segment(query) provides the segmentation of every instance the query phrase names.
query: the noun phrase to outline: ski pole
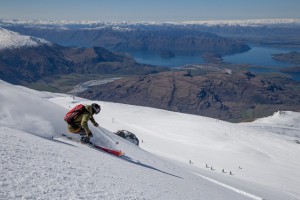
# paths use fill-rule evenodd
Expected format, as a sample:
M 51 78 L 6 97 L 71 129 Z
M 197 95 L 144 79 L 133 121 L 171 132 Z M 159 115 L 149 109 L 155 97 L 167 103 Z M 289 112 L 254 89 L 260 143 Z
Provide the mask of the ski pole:
M 107 136 L 113 141 L 117 144 L 115 145 L 118 145 L 118 141 L 114 140 L 107 132 L 106 134 L 106 130 L 105 132 L 100 126 L 96 127 L 99 129 Z

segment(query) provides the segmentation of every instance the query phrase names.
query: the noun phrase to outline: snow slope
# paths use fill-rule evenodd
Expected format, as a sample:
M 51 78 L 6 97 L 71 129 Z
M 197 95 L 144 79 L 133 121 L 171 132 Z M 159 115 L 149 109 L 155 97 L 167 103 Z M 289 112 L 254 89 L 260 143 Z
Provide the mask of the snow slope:
M 300 127 L 299 114 L 293 113 L 295 112 L 285 111 L 278 111 L 271 116 L 269 117 L 259 119 L 252 123 L 251 126 L 256 128 L 257 129 L 261 129 L 268 132 L 273 133 L 285 135 L 288 135 L 299 139 L 300 137 Z
M 300 195 L 298 190 L 300 161 L 299 156 L 299 145 L 292 141 L 297 137 L 289 137 L 289 129 L 284 130 L 286 135 L 275 134 L 264 128 L 276 124 L 272 120 L 257 129 L 257 122 L 242 124 L 233 124 L 208 118 L 171 112 L 149 108 L 104 102 L 99 102 L 102 107 L 101 113 L 95 117 L 102 127 L 101 130 L 91 126 L 94 135 L 93 142 L 125 151 L 126 158 L 118 158 L 77 143 L 59 137 L 60 133 L 65 133 L 66 125 L 63 121 L 63 116 L 68 109 L 79 103 L 92 103 L 83 99 L 75 98 L 61 94 L 44 93 L 0 82 L 0 153 L 1 157 L 0 166 L 0 199 L 159 199 L 268 199 L 299 199 Z M 119 129 L 126 129 L 136 134 L 140 140 L 142 149 L 110 133 Z M 284 128 L 286 124 L 297 129 L 300 120 L 299 113 L 288 112 L 294 120 L 288 120 L 279 126 Z M 214 170 L 205 167 L 205 163 L 212 166 Z M 225 169 L 226 173 L 222 173 L 220 169 Z M 228 175 L 230 170 L 235 175 Z M 113 141 L 119 141 L 118 146 Z M 189 159 L 194 163 L 189 165 Z
M 1 49 L 10 48 L 18 48 L 26 46 L 29 47 L 36 46 L 44 44 L 48 45 L 52 45 L 51 44 L 50 42 L 43 39 L 33 37 L 29 36 L 22 35 L 18 33 L 11 31 L 8 30 L 0 27 L 0 51 Z
M 269 124 L 263 126 L 259 125 L 259 121 L 243 124 L 234 124 L 209 118 L 172 112 L 150 108 L 104 102 L 100 102 L 102 109 L 101 115 L 95 117 L 106 129 L 113 131 L 124 129 L 134 133 L 145 143 L 141 143 L 141 147 L 155 154 L 185 163 L 192 161 L 194 166 L 203 169 L 207 169 L 206 164 L 213 167 L 215 174 L 223 176 L 227 176 L 231 170 L 236 178 L 254 183 L 272 187 L 283 192 L 290 193 L 300 198 L 298 186 L 300 185 L 300 174 L 299 170 L 300 164 L 299 149 L 300 145 L 294 142 L 299 138 L 288 136 L 300 131 L 298 125 L 300 121 L 300 113 L 286 112 L 291 114 L 292 118 L 286 119 L 287 115 L 281 115 L 281 120 L 285 121 L 279 129 L 274 128 L 280 119 L 275 117 L 270 117 Z M 73 104 L 67 99 L 55 98 L 50 100 L 66 107 Z M 227 174 L 222 173 L 222 169 L 226 170 Z M 294 129 L 289 128 L 293 123 Z M 281 135 L 276 133 L 281 130 Z

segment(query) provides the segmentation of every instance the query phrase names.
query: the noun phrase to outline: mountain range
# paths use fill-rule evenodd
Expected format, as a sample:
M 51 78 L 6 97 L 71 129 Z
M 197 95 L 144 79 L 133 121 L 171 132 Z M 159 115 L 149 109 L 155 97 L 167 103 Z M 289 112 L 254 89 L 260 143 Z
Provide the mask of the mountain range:
M 0 78 L 11 83 L 23 84 L 35 82 L 47 76 L 67 74 L 115 74 L 116 77 L 122 75 L 138 75 L 134 77 L 121 79 L 104 85 L 90 87 L 87 92 L 80 94 L 85 97 L 100 100 L 119 102 L 160 108 L 175 111 L 213 117 L 226 120 L 235 121 L 249 120 L 267 115 L 281 109 L 299 111 L 299 96 L 297 92 L 297 84 L 291 80 L 280 78 L 276 79 L 264 78 L 248 72 L 235 73 L 231 74 L 226 72 L 209 72 L 198 69 L 171 70 L 167 68 L 157 67 L 138 63 L 128 54 L 109 50 L 102 47 L 75 47 L 70 45 L 88 46 L 99 44 L 108 48 L 129 51 L 156 51 L 167 52 L 162 55 L 173 56 L 173 51 L 180 51 L 186 53 L 191 50 L 195 52 L 212 52 L 216 50 L 221 54 L 213 53 L 215 55 L 229 54 L 249 50 L 248 46 L 240 40 L 230 39 L 198 30 L 198 26 L 181 26 L 169 25 L 165 26 L 149 25 L 132 25 L 125 27 L 100 27 L 92 25 L 70 25 L 63 27 L 48 24 L 35 26 L 31 26 L 27 24 L 6 24 L 5 27 L 23 32 L 42 36 L 51 40 L 40 39 L 32 36 L 25 36 L 2 28 L 0 33 L 28 39 L 32 42 L 27 42 L 16 48 L 14 45 L 0 49 Z M 8 44 L 18 40 L 5 36 L 4 38 L 10 38 L 9 42 L 2 42 Z M 68 46 L 53 43 L 53 40 L 58 40 Z M 32 43 L 38 45 L 23 45 Z M 165 73 L 158 72 L 169 71 Z
M 66 47 L 37 38 L 22 35 L 1 28 L 0 31 L 1 40 L 0 59 L 0 79 L 13 83 L 29 83 L 37 81 L 46 76 L 55 75 L 68 74 L 72 73 L 89 74 L 95 73 L 100 74 L 140 74 L 155 73 L 168 69 L 135 63 L 134 59 L 127 54 L 115 52 L 99 47 L 86 48 Z
M 188 28 L 183 26 L 165 25 L 167 26 L 155 25 L 146 25 L 140 24 L 136 25 L 126 24 L 95 24 L 88 24 L 84 25 L 80 24 L 66 24 L 62 26 L 55 24 L 36 24 L 32 26 L 27 24 L 2 22 L 0 24 L 7 29 L 24 34 L 46 39 L 55 43 L 66 46 L 73 46 L 86 47 L 99 46 L 111 50 L 128 52 L 126 51 L 152 51 L 156 52 L 169 51 L 180 53 L 198 52 L 198 54 L 206 52 L 212 52 L 226 55 L 248 51 L 250 49 L 248 45 L 237 39 L 232 39 L 224 37 L 204 31 Z
M 279 25 L 291 25 L 300 24 L 300 19 L 274 18 L 275 19 L 269 18 L 271 19 L 259 19 L 237 20 L 208 20 L 194 21 L 172 22 L 166 22 L 144 21 L 138 21 L 134 22 L 130 21 L 125 21 L 119 22 L 115 21 L 98 21 L 86 20 L 82 21 L 62 20 L 58 21 L 48 20 L 18 20 L 0 19 L 0 23 L 3 25 L 9 24 L 16 25 L 21 25 L 32 26 L 30 25 L 39 26 L 58 26 L 62 27 L 67 26 L 77 26 L 75 27 L 81 26 L 85 27 L 87 26 L 91 27 L 96 26 L 107 26 L 120 27 L 132 25 L 132 26 L 145 25 L 190 25 L 188 24 L 195 25 L 199 24 L 206 25 L 225 25 L 252 26 Z
M 95 40 L 95 42 L 103 36 L 95 34 L 96 32 L 103 34 L 110 32 L 117 35 L 120 32 L 125 32 L 129 34 L 136 33 L 136 39 L 139 39 L 138 35 L 138 31 L 150 31 L 154 32 L 159 30 L 163 30 L 166 32 L 169 30 L 180 32 L 188 30 L 194 34 L 197 33 L 208 33 L 217 35 L 227 39 L 231 38 L 235 40 L 244 41 L 254 44 L 261 44 L 270 46 L 285 47 L 299 47 L 300 19 L 251 19 L 249 20 L 222 20 L 200 21 L 170 22 L 114 22 L 92 21 L 58 21 L 36 20 L 0 20 L 0 26 L 25 34 L 44 38 L 56 43 L 66 45 L 90 45 L 89 40 L 80 42 L 77 37 L 81 37 L 85 39 L 89 36 Z M 75 38 L 62 34 L 63 33 L 73 33 Z M 127 42 L 127 38 L 119 36 L 117 38 L 122 39 L 122 42 Z

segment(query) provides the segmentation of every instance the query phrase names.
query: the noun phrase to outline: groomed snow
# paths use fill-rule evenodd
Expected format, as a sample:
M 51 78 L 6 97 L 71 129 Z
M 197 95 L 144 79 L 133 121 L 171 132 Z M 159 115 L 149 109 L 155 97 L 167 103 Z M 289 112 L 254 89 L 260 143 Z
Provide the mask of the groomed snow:
M 91 126 L 94 135 L 93 142 L 112 148 L 120 149 L 125 152 L 126 157 L 122 159 L 98 151 L 77 143 L 59 137 L 61 133 L 66 133 L 66 125 L 62 118 L 68 109 L 79 103 L 87 104 L 92 102 L 84 99 L 76 98 L 67 95 L 38 92 L 19 86 L 14 86 L 0 81 L 0 153 L 1 157 L 0 172 L 0 199 L 157 199 L 167 200 L 176 199 L 212 199 L 300 199 L 299 187 L 300 183 L 300 171 L 299 145 L 295 141 L 299 139 L 298 134 L 292 137 L 290 133 L 291 127 L 299 132 L 300 113 L 291 112 L 282 112 L 266 119 L 261 119 L 251 123 L 234 124 L 209 118 L 166 111 L 150 108 L 105 102 L 98 102 L 102 108 L 101 113 L 95 117 L 101 126 L 101 130 Z M 140 148 L 110 133 L 119 129 L 124 129 L 135 133 L 140 140 Z M 281 132 L 272 131 L 271 127 L 280 127 Z M 117 146 L 114 141 L 120 142 Z M 222 173 L 223 168 L 227 173 Z M 206 164 L 211 168 L 206 168 Z M 230 170 L 233 175 L 229 175 Z
M 1 49 L 10 48 L 18 48 L 26 46 L 29 47 L 37 46 L 42 44 L 51 45 L 51 43 L 43 39 L 41 39 L 29 36 L 22 35 L 18 33 L 11 31 L 8 30 L 0 27 L 0 51 Z

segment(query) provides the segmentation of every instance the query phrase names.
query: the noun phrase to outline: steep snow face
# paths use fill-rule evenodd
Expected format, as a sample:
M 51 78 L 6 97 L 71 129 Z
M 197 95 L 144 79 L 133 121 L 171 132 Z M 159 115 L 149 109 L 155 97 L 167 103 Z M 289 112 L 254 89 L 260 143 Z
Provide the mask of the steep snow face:
M 0 80 L 0 97 L 1 101 L 0 106 L 0 125 L 24 131 L 46 138 L 50 138 L 54 135 L 59 133 L 65 129 L 65 124 L 62 120 L 65 112 L 65 109 L 60 108 L 50 102 L 44 100 L 49 96 L 45 94 L 32 90 L 21 87 L 15 87 L 4 82 Z
M 96 150 L 75 142 L 58 137 L 60 132 L 66 133 L 66 125 L 63 121 L 63 114 L 67 111 L 62 107 L 47 101 L 52 97 L 61 98 L 61 102 L 68 101 L 72 106 L 80 102 L 66 96 L 38 92 L 21 87 L 13 86 L 0 81 L 0 172 L 0 199 L 103 199 L 118 200 L 122 199 L 135 200 L 175 200 L 188 199 L 195 200 L 208 199 L 212 200 L 227 199 L 234 199 L 241 200 L 247 198 L 242 194 L 229 190 L 225 187 L 221 187 L 193 173 L 188 169 L 169 162 L 143 150 L 130 142 L 119 140 L 118 148 L 126 152 L 126 157 L 120 158 Z M 111 138 L 118 139 L 115 135 L 110 132 L 93 128 L 94 136 L 92 140 L 95 144 L 102 141 L 106 146 Z M 195 173 L 204 175 L 199 170 L 193 169 Z
M 185 199 L 197 200 L 206 199 L 260 199 L 293 200 L 300 199 L 299 187 L 300 183 L 300 173 L 299 144 L 294 142 L 295 137 L 288 136 L 291 126 L 298 131 L 299 113 L 289 112 L 274 115 L 272 120 L 258 127 L 256 123 L 234 124 L 209 118 L 172 112 L 150 108 L 105 102 L 98 102 L 102 108 L 102 112 L 94 117 L 101 127 L 100 129 L 89 125 L 94 135 L 92 142 L 108 147 L 125 151 L 125 158 L 119 158 L 97 151 L 86 146 L 60 137 L 60 133 L 67 133 L 63 117 L 67 110 L 80 103 L 89 105 L 91 101 L 60 94 L 54 94 L 34 91 L 20 86 L 14 86 L 0 81 L 0 172 L 0 199 L 127 199 L 131 200 L 142 199 L 180 200 Z M 140 148 L 110 132 L 123 129 L 135 133 L 140 140 Z M 283 116 L 286 122 L 279 124 L 286 135 L 276 134 L 268 129 L 277 124 Z M 76 137 L 73 133 L 69 136 Z M 117 146 L 115 141 L 119 142 Z
M 43 39 L 33 37 L 29 36 L 22 35 L 18 33 L 4 29 L 0 27 L 0 49 L 11 48 L 18 48 L 26 46 L 29 47 L 41 45 L 45 44 L 47 45 L 51 45 L 51 43 L 50 42 Z
M 140 145 L 143 149 L 167 158 L 187 164 L 191 161 L 192 165 L 200 169 L 205 169 L 214 172 L 216 176 L 226 178 L 231 171 L 237 179 L 251 182 L 258 185 L 262 184 L 275 188 L 279 191 L 293 195 L 300 199 L 299 187 L 300 183 L 300 171 L 299 144 L 297 144 L 297 137 L 290 137 L 295 133 L 300 131 L 297 127 L 299 123 L 300 117 L 299 113 L 293 112 L 285 112 L 285 119 L 280 126 L 276 126 L 284 115 L 275 114 L 270 121 L 262 126 L 257 124 L 256 122 L 239 124 L 230 123 L 215 119 L 143 107 L 105 102 L 99 102 L 102 108 L 100 115 L 96 116 L 96 119 L 102 126 L 111 131 L 115 131 L 124 129 L 136 134 L 140 141 Z M 54 98 L 49 100 L 65 107 L 74 105 L 69 98 Z M 265 199 L 285 199 L 277 197 Z M 90 103 L 89 101 L 83 102 L 78 99 L 80 103 Z M 282 131 L 280 135 L 274 131 Z M 226 173 L 222 172 L 223 168 Z

